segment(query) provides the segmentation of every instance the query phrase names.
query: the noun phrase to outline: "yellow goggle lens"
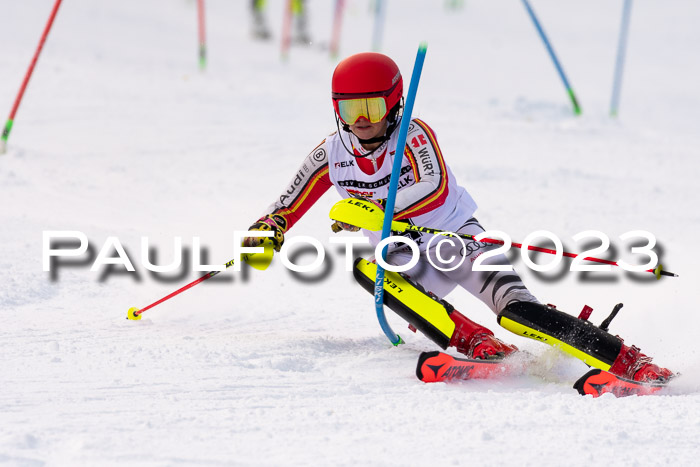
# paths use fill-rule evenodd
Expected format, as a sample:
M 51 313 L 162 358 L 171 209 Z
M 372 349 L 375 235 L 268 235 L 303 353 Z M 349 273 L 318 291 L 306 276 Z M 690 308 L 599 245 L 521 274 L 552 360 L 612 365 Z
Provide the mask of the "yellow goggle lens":
M 364 98 L 340 100 L 338 102 L 339 117 L 348 125 L 353 125 L 360 117 L 364 117 L 372 123 L 376 123 L 382 120 L 386 116 L 387 112 L 385 97 L 375 97 L 373 98 Z

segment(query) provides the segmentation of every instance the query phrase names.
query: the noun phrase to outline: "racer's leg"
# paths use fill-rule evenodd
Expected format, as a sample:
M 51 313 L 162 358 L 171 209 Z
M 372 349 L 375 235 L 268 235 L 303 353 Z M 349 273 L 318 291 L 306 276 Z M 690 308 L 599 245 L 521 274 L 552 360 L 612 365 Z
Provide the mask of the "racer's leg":
M 427 254 L 430 260 L 451 284 L 458 284 L 484 303 L 496 314 L 505 308 L 508 304 L 516 302 L 531 302 L 538 303 L 538 301 L 529 291 L 518 274 L 512 267 L 506 256 L 502 254 L 481 258 L 484 255 L 501 246 L 488 243 L 447 236 L 437 236 L 424 241 L 430 244 Z M 485 231 L 475 218 L 471 218 L 456 232 L 475 236 Z M 488 270 L 482 271 L 473 271 L 475 262 L 481 262 L 480 267 Z M 509 270 L 502 271 L 496 270 L 498 266 L 510 266 Z
M 527 289 L 515 271 L 498 271 L 484 272 L 472 271 L 471 267 L 463 265 L 451 271 L 443 271 L 443 274 L 469 291 L 497 313 L 499 324 L 513 333 L 552 345 L 592 366 L 632 379 L 663 379 L 673 375 L 670 371 L 652 364 L 650 358 L 640 353 L 638 348 L 625 346 L 621 338 L 612 335 L 588 322 L 558 310 L 552 306 L 540 304 Z M 496 246 L 466 241 L 464 245 L 455 239 L 455 246 L 446 243 L 441 250 L 441 258 L 450 258 L 454 255 L 455 259 L 447 264 L 448 268 L 463 258 L 471 263 L 484 252 L 492 250 Z M 484 229 L 472 218 L 458 232 L 474 235 L 481 233 Z M 497 255 L 483 261 L 484 266 L 509 264 L 505 255 Z M 431 258 L 439 260 L 437 247 L 432 247 L 427 251 Z
M 502 357 L 516 350 L 515 346 L 510 346 L 495 338 L 490 330 L 470 320 L 456 310 L 449 303 L 430 291 L 425 290 L 424 285 L 431 287 L 435 286 L 445 293 L 456 286 L 430 266 L 410 270 L 417 273 L 421 282 L 417 282 L 405 275 L 385 270 L 384 301 L 387 306 L 444 349 L 452 345 L 460 352 L 471 358 L 483 358 Z M 355 278 L 368 292 L 373 293 L 376 274 L 376 264 L 361 258 L 355 262 L 354 273 Z M 394 252 L 386 260 L 391 264 L 405 264 L 409 256 Z

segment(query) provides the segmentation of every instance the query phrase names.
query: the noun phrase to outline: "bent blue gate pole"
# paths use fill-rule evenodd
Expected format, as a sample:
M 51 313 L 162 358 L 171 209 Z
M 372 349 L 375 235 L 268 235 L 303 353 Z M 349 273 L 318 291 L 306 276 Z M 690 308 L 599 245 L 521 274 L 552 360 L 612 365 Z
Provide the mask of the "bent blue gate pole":
M 619 105 L 619 101 L 622 77 L 626 51 L 626 47 L 632 4 L 632 0 L 624 0 L 623 10 L 621 24 L 618 46 L 611 102 L 610 115 L 614 117 L 617 116 Z
M 427 44 L 423 42 L 419 46 L 407 95 L 399 131 L 387 198 L 381 239 L 383 240 L 389 236 L 393 219 L 393 214 L 398 183 L 403 156 L 414 103 L 425 57 L 427 50 Z M 383 300 L 385 270 L 377 263 L 374 293 L 377 317 L 384 333 L 395 346 L 403 343 L 402 339 L 392 330 L 387 321 L 384 313 Z M 381 258 L 385 261 L 387 246 L 380 251 Z
M 548 39 L 535 14 L 528 0 L 522 0 L 523 3 L 539 34 L 562 80 L 573 105 L 575 114 L 580 116 L 581 112 L 579 104 L 566 76 Z

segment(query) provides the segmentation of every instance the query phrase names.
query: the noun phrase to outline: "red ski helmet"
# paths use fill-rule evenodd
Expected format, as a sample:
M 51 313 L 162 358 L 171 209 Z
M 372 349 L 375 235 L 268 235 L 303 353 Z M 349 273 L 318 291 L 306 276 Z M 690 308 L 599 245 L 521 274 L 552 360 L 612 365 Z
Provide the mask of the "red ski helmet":
M 359 117 L 364 117 L 374 123 L 380 121 L 396 108 L 397 112 L 403 93 L 403 83 L 400 71 L 395 62 L 387 56 L 379 53 L 366 52 L 356 54 L 346 58 L 337 65 L 332 78 L 332 99 L 335 112 L 342 122 L 348 125 L 354 124 Z

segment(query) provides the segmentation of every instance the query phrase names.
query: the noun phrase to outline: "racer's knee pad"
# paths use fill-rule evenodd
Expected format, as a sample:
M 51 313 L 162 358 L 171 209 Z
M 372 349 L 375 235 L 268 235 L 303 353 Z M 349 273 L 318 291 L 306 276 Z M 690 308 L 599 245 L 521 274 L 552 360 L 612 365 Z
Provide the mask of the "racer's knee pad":
M 498 314 L 497 320 L 501 326 L 516 334 L 543 342 L 558 348 L 591 366 L 608 371 L 621 351 L 622 340 L 610 334 L 597 327 L 587 320 L 583 320 L 560 311 L 552 306 L 528 302 L 513 302 Z
M 447 349 L 455 329 L 455 322 L 448 316 L 454 308 L 448 303 L 425 291 L 422 287 L 396 272 L 385 271 L 384 286 L 384 302 L 387 306 L 433 341 L 443 349 Z M 374 290 L 377 265 L 362 258 L 358 258 L 354 263 L 353 274 L 358 283 L 370 293 L 374 295 Z

